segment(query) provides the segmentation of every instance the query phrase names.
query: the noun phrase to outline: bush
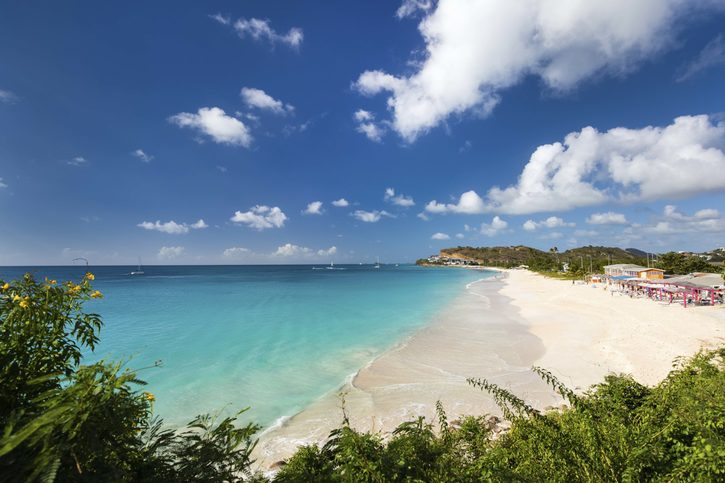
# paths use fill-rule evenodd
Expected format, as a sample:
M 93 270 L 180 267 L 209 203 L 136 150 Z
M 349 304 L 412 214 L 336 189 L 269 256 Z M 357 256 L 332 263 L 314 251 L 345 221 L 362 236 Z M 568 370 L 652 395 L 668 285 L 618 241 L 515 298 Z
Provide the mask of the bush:
M 16 282 L 0 282 L 0 422 L 4 430 L 0 443 L 0 481 L 232 481 L 251 475 L 253 436 L 259 429 L 258 425 L 235 426 L 236 416 L 219 421 L 207 415 L 199 416 L 184 429 L 175 431 L 163 428 L 161 419 L 152 419 L 154 394 L 138 390 L 145 384 L 120 363 L 103 361 L 90 365 L 81 365 L 83 349 L 95 349 L 101 324 L 100 316 L 83 312 L 83 302 L 104 296 L 90 287 L 94 277 L 89 272 L 78 285 L 72 282 L 60 284 L 53 280 L 38 282 L 29 275 Z

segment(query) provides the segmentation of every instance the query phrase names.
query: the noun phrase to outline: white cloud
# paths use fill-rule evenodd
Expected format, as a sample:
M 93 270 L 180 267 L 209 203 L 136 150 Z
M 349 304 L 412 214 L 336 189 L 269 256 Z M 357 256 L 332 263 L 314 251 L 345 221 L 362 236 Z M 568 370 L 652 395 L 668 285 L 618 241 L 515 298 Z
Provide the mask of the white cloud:
M 415 203 L 412 197 L 401 194 L 396 195 L 394 188 L 386 188 L 384 196 L 384 200 L 397 206 L 406 207 L 414 206 Z
M 303 40 L 303 33 L 302 29 L 296 27 L 292 28 L 285 34 L 280 34 L 270 27 L 269 21 L 255 18 L 248 19 L 240 18 L 235 22 L 233 26 L 235 30 L 241 38 L 250 37 L 256 41 L 266 40 L 271 44 L 281 43 L 289 46 L 293 48 L 298 48 L 301 44 Z
M 332 200 L 332 205 L 336 207 L 345 207 L 349 206 L 349 202 L 344 198 L 340 198 L 340 199 L 333 201 Z
M 250 147 L 252 141 L 252 137 L 246 125 L 238 119 L 227 115 L 224 110 L 217 107 L 201 107 L 196 114 L 183 112 L 172 116 L 168 118 L 169 122 L 183 128 L 190 128 L 195 129 L 208 136 L 216 143 L 238 146 Z
M 251 253 L 249 249 L 242 247 L 231 247 L 224 250 L 222 254 L 223 258 L 233 259 L 237 259 L 242 258 L 247 255 Z
M 279 100 L 273 98 L 264 91 L 260 89 L 246 87 L 242 87 L 240 94 L 243 100 L 249 107 L 253 107 L 262 110 L 266 110 L 278 114 L 290 113 L 294 111 L 294 107 L 290 104 L 286 104 Z
M 220 13 L 216 13 L 208 16 L 210 18 L 214 20 L 223 25 L 228 25 L 232 22 L 229 16 L 224 16 Z
M 3 178 L 0 177 L 0 189 L 5 188 L 7 188 L 7 184 L 3 182 Z
M 451 237 L 447 234 L 439 232 L 435 233 L 431 236 L 431 239 L 436 240 L 449 240 L 450 238 Z
M 485 213 L 486 208 L 483 200 L 475 191 L 471 190 L 462 194 L 460 197 L 458 202 L 454 204 L 446 204 L 438 203 L 435 199 L 427 204 L 425 210 L 431 213 L 450 213 L 476 214 Z
M 673 205 L 664 206 L 662 220 L 637 228 L 641 233 L 662 235 L 696 233 L 725 233 L 725 221 L 717 210 L 713 209 L 703 209 L 696 212 L 694 216 L 687 215 L 681 212 Z
M 433 4 L 432 0 L 403 0 L 401 5 L 396 12 L 396 16 L 400 19 L 412 16 L 419 11 L 426 13 L 432 8 Z
M 416 215 L 416 216 L 422 220 L 425 221 L 429 221 L 429 218 L 425 212 L 421 212 Z
M 309 248 L 288 243 L 278 247 L 276 251 L 273 255 L 286 257 L 304 255 L 310 254 L 313 251 Z
M 157 255 L 159 259 L 164 260 L 169 260 L 177 258 L 183 254 L 185 249 L 181 246 L 172 246 L 168 247 L 166 246 L 162 246 Z
M 309 203 L 303 213 L 309 215 L 321 215 L 323 212 L 322 208 L 323 204 L 321 201 L 314 201 Z
M 545 228 L 574 227 L 576 224 L 572 222 L 566 222 L 561 217 L 552 216 L 537 222 L 530 219 L 523 223 L 523 228 L 527 231 L 531 231 L 535 230 L 540 227 Z
M 524 168 L 516 184 L 505 188 L 493 187 L 488 191 L 485 202 L 475 191 L 464 192 L 458 204 L 442 204 L 432 201 L 425 208 L 430 213 L 490 213 L 523 214 L 551 211 L 560 211 L 612 202 L 628 203 L 686 196 L 725 190 L 725 154 L 721 149 L 725 142 L 725 122 L 715 123 L 706 115 L 677 117 L 673 123 L 664 127 L 647 127 L 639 129 L 614 128 L 602 133 L 591 127 L 567 135 L 562 143 L 542 145 L 537 148 Z
M 279 207 L 271 207 L 263 205 L 256 205 L 246 212 L 236 211 L 234 215 L 230 220 L 235 223 L 245 224 L 252 228 L 260 230 L 271 228 L 281 228 L 287 219 L 286 215 L 282 211 Z
M 526 220 L 528 221 L 524 222 L 522 226 L 524 230 L 528 231 L 532 231 L 536 230 L 537 226 L 536 222 L 532 220 Z
M 362 210 L 356 210 L 352 215 L 357 219 L 364 222 L 373 223 L 377 222 L 383 217 L 395 217 L 387 212 L 383 210 L 379 211 L 375 210 L 370 212 Z
M 158 220 L 155 222 L 151 222 L 145 221 L 138 224 L 137 226 L 144 229 L 170 234 L 186 234 L 192 229 L 203 229 L 208 227 L 202 218 L 198 220 L 198 221 L 192 224 L 182 223 L 177 223 L 173 220 L 163 223 Z
M 722 34 L 719 34 L 709 42 L 705 46 L 695 59 L 680 69 L 676 79 L 677 82 L 683 82 L 712 67 L 725 63 L 725 44 Z
M 454 238 L 461 239 L 465 238 L 465 235 L 462 233 L 458 233 L 454 236 L 456 237 Z
M 610 212 L 595 213 L 591 214 L 586 220 L 586 223 L 598 225 L 627 224 L 628 222 L 625 215 L 621 213 Z
M 151 155 L 146 153 L 141 149 L 136 149 L 136 150 L 131 153 L 131 154 L 144 162 L 148 163 L 149 162 L 155 158 Z
M 709 219 L 716 218 L 720 217 L 720 214 L 718 210 L 714 209 L 703 209 L 698 211 L 697 211 L 694 216 L 695 218 L 700 219 Z
M 354 85 L 362 94 L 371 95 L 388 92 L 387 106 L 392 112 L 392 127 L 408 142 L 452 116 L 470 113 L 481 116 L 489 114 L 500 100 L 502 92 L 530 76 L 539 77 L 547 88 L 559 92 L 569 91 L 584 81 L 604 75 L 622 76 L 636 69 L 639 65 L 671 47 L 679 27 L 693 17 L 693 11 L 721 7 L 723 3 L 709 0 L 684 1 L 680 0 L 611 0 L 606 2 L 590 1 L 534 0 L 522 1 L 458 0 L 439 0 L 434 8 L 429 10 L 418 26 L 426 45 L 424 57 L 411 60 L 416 69 L 410 76 L 396 76 L 377 70 L 362 72 Z M 409 15 L 427 2 L 405 1 L 399 10 L 399 16 Z
M 353 117 L 357 124 L 356 131 L 360 133 L 365 134 L 368 139 L 375 142 L 380 142 L 385 133 L 385 130 L 380 123 L 375 122 L 373 113 L 360 109 L 354 113 Z
M 85 166 L 89 163 L 88 162 L 85 158 L 81 156 L 78 156 L 66 162 L 69 165 L 78 167 Z
M 494 216 L 490 224 L 482 223 L 480 230 L 481 234 L 491 237 L 495 236 L 506 229 L 509 224 L 498 216 Z
M 7 90 L 0 89 L 0 102 L 5 103 L 12 103 L 17 101 L 18 100 L 17 96 L 13 93 Z
M 317 251 L 317 255 L 320 256 L 331 256 L 337 253 L 337 249 L 336 246 L 331 246 L 330 248 L 326 249 L 321 249 Z

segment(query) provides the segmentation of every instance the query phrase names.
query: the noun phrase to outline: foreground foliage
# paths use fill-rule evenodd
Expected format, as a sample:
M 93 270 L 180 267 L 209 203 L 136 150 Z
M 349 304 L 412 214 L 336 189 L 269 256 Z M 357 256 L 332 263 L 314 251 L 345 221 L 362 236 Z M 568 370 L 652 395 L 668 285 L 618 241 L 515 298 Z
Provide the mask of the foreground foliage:
M 484 380 L 470 380 L 470 384 L 490 392 L 511 424 L 510 430 L 493 439 L 491 419 L 467 417 L 454 427 L 448 423 L 442 409 L 438 410 L 439 432 L 422 420 L 401 425 L 387 444 L 377 435 L 357 432 L 346 425 L 333 433 L 329 442 L 321 448 L 313 446 L 300 449 L 276 477 L 280 481 L 721 481 L 725 476 L 725 349 L 699 354 L 689 361 L 681 361 L 663 382 L 651 389 L 628 377 L 611 375 L 584 395 L 578 396 L 564 386 L 545 370 L 535 368 L 539 375 L 568 401 L 570 409 L 540 413 L 511 393 Z
M 175 432 L 162 428 L 162 421 L 151 418 L 155 395 L 137 390 L 145 384 L 119 363 L 100 362 L 89 365 L 81 365 L 83 349 L 92 350 L 97 344 L 101 321 L 98 315 L 85 313 L 82 309 L 85 302 L 103 295 L 90 287 L 94 276 L 89 272 L 78 285 L 71 282 L 60 284 L 51 279 L 40 283 L 28 275 L 18 282 L 0 282 L 0 422 L 3 432 L 0 442 L 0 481 L 231 481 L 249 472 L 253 435 L 260 428 L 254 424 L 235 427 L 236 416 L 218 420 L 209 416 L 199 416 L 185 428 Z
M 575 394 L 544 369 L 533 369 L 568 402 L 568 410 L 540 413 L 513 394 L 485 380 L 471 379 L 468 383 L 491 394 L 510 423 L 510 429 L 501 433 L 496 420 L 483 415 L 450 422 L 439 404 L 435 424 L 422 418 L 402 424 L 389 436 L 355 431 L 346 418 L 325 444 L 302 447 L 281 468 L 273 480 L 284 482 L 338 481 L 723 481 L 725 474 L 725 347 L 677 361 L 674 370 L 657 387 L 645 387 L 626 375 L 610 375 L 583 395 Z M 88 273 L 80 283 L 36 282 L 30 275 L 17 282 L 0 282 L 0 420 L 0 481 L 262 481 L 266 478 L 253 472 L 252 453 L 257 425 L 236 426 L 236 416 L 225 418 L 200 416 L 179 431 L 166 430 L 152 412 L 155 396 L 142 390 L 144 383 L 119 363 L 82 364 L 82 350 L 92 350 L 98 342 L 99 316 L 83 312 L 83 303 L 103 295 L 91 289 L 92 275 Z

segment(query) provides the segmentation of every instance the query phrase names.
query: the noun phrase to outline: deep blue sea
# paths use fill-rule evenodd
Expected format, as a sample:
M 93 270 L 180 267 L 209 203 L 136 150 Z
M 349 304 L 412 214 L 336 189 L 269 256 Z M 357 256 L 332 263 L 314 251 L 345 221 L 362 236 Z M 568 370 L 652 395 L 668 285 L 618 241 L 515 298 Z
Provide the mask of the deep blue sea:
M 129 276 L 134 267 L 110 266 L 88 268 L 97 276 L 93 286 L 103 292 L 106 298 L 88 303 L 87 310 L 101 314 L 104 321 L 100 343 L 95 352 L 87 354 L 86 362 L 103 358 L 123 359 L 131 369 L 146 368 L 161 359 L 162 366 L 140 370 L 139 377 L 149 382 L 145 389 L 156 394 L 155 412 L 173 426 L 186 423 L 199 413 L 236 410 L 251 405 L 247 418 L 268 426 L 281 417 L 292 415 L 321 396 L 340 387 L 347 377 L 386 349 L 400 342 L 426 323 L 468 283 L 486 275 L 471 270 L 384 265 L 378 270 L 369 265 L 343 265 L 344 270 L 313 270 L 311 266 L 289 266 L 147 266 L 143 276 Z M 14 279 L 26 272 L 63 281 L 80 279 L 87 269 L 82 266 L 65 267 L 0 267 L 0 279 Z

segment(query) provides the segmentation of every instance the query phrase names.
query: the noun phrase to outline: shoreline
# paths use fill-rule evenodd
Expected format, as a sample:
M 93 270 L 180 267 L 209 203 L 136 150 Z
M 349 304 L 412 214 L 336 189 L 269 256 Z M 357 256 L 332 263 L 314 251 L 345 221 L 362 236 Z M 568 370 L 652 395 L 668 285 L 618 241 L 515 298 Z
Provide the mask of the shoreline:
M 499 293 L 507 274 L 497 270 L 495 274 L 469 283 L 426 325 L 395 346 L 380 354 L 358 370 L 343 386 L 327 394 L 276 426 L 264 430 L 254 455 L 262 469 L 290 456 L 299 444 L 324 443 L 331 430 L 340 426 L 343 418 L 339 394 L 344 391 L 346 410 L 352 427 L 360 430 L 388 434 L 402 422 L 422 416 L 430 421 L 434 418 L 436 401 L 441 400 L 450 420 L 469 414 L 501 414 L 491 397 L 465 383 L 467 377 L 486 378 L 507 387 L 517 387 L 533 398 L 541 399 L 541 406 L 561 404 L 561 398 L 551 392 L 530 370 L 535 355 L 539 355 L 544 351 L 540 341 L 529 333 L 510 301 Z
M 350 376 L 340 388 L 325 395 L 295 415 L 283 418 L 262 433 L 254 455 L 260 469 L 267 469 L 290 456 L 299 445 L 325 442 L 330 431 L 340 426 L 343 418 L 339 393 L 344 392 L 346 412 L 354 429 L 388 435 L 402 422 L 424 416 L 427 421 L 434 421 L 436 401 L 441 401 L 450 421 L 465 415 L 501 415 L 492 398 L 467 384 L 466 377 L 485 378 L 511 391 L 538 409 L 559 406 L 563 401 L 530 370 L 533 365 L 550 371 L 573 390 L 582 391 L 599 382 L 609 373 L 630 373 L 641 383 L 652 385 L 665 378 L 675 357 L 693 355 L 700 348 L 722 343 L 725 325 L 725 307 L 685 308 L 658 304 L 651 301 L 614 296 L 590 285 L 571 285 L 569 281 L 556 280 L 526 271 L 484 267 L 497 274 L 467 284 L 430 323 L 419 329 L 405 340 L 374 358 Z

